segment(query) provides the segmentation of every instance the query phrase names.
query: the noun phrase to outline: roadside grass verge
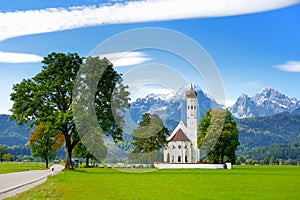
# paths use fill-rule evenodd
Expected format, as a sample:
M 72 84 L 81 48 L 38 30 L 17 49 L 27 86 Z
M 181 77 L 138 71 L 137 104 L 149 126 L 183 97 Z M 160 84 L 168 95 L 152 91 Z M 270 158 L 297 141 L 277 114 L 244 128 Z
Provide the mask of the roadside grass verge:
M 131 169 L 127 172 L 114 169 L 105 169 L 93 168 L 79 169 L 72 171 L 64 171 L 56 176 L 52 176 L 44 183 L 28 191 L 8 199 L 102 199 L 298 199 L 300 195 L 300 166 L 264 166 L 254 167 L 242 166 L 235 166 L 233 170 L 175 169 L 177 170 L 156 170 L 146 173 L 141 173 L 140 169 Z
M 15 172 L 25 171 L 30 170 L 35 170 L 46 169 L 45 167 L 45 163 L 41 162 L 42 163 L 36 162 L 3 162 L 1 163 L 0 164 L 0 174 Z

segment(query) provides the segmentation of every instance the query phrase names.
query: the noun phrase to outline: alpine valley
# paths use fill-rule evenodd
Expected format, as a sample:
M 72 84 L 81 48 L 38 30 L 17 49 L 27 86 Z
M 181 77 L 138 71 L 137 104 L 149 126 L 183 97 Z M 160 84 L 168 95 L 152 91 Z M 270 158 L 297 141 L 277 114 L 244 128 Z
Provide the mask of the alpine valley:
M 274 145 L 282 145 L 286 148 L 300 141 L 300 101 L 295 98 L 290 98 L 274 89 L 270 88 L 266 88 L 252 97 L 243 94 L 238 98 L 233 106 L 228 109 L 235 118 L 240 132 L 239 137 L 240 145 L 238 148 L 238 155 L 247 155 L 247 151 L 253 154 L 257 148 L 274 147 Z M 132 121 L 136 123 L 140 120 L 143 114 L 148 112 L 157 114 L 164 120 L 166 127 L 172 131 L 181 119 L 185 123 L 186 110 L 185 95 L 191 86 L 187 86 L 176 91 L 165 94 L 149 94 L 145 97 L 139 98 L 131 104 L 129 112 Z M 29 137 L 29 132 L 24 126 L 18 127 L 15 121 L 8 121 L 8 115 L 0 115 L 0 144 L 9 146 L 16 145 L 25 145 Z M 223 105 L 219 105 L 215 100 L 205 93 L 199 87 L 195 86 L 194 89 L 197 93 L 198 107 L 198 121 L 204 115 L 207 110 L 212 109 L 225 109 Z M 128 141 L 130 133 L 124 133 Z M 299 159 L 300 155 L 296 155 L 295 159 Z

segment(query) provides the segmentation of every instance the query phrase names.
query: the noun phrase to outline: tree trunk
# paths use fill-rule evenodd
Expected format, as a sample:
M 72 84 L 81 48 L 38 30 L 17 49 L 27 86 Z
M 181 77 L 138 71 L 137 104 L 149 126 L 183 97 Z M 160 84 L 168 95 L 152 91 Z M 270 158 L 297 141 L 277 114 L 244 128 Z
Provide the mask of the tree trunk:
M 154 152 L 150 152 L 150 156 L 151 168 L 154 168 Z
M 49 167 L 49 160 L 48 156 L 45 156 L 45 164 L 47 170 Z
M 66 142 L 66 158 L 65 169 L 67 170 L 71 170 L 69 169 L 73 170 L 74 168 L 72 162 L 72 150 L 71 145 Z
M 89 167 L 89 156 L 86 156 L 86 167 Z

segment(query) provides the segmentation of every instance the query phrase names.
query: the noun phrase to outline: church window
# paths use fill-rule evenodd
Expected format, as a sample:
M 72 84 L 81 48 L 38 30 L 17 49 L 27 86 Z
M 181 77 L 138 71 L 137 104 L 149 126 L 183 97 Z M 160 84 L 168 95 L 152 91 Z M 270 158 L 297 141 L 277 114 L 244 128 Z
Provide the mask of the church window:
M 188 109 L 190 109 L 190 106 L 188 106 Z
M 188 162 L 188 159 L 186 154 L 185 158 L 185 162 Z
M 195 111 L 196 109 L 196 104 L 194 107 Z
M 172 157 L 172 162 L 174 162 L 174 154 Z
M 193 109 L 193 105 L 191 105 L 191 109 Z
M 181 162 L 181 156 L 178 156 L 178 162 Z
M 188 148 L 186 144 L 184 148 L 187 149 Z
M 181 149 L 181 145 L 178 145 L 178 149 Z
M 174 144 L 172 148 L 175 149 L 176 147 L 175 148 Z

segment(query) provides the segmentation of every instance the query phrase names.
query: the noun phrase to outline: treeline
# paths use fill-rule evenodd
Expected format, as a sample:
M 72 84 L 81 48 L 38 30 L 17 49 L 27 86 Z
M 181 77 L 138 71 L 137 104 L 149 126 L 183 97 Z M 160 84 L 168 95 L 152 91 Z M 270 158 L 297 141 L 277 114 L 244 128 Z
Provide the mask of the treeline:
M 284 165 L 282 164 L 291 165 L 299 165 L 300 159 L 300 141 L 299 141 L 289 144 L 276 144 L 265 147 L 258 147 L 251 150 L 239 156 L 237 160 L 237 164 L 241 164 L 243 163 L 252 165 L 257 164 Z
M 16 145 L 10 146 L 4 145 L 0 145 L 0 160 L 3 161 L 17 161 L 17 162 L 26 160 L 29 161 L 40 161 L 40 158 L 36 157 L 33 157 L 29 146 L 27 145 Z M 64 147 L 63 147 L 56 151 L 56 155 L 54 159 L 64 159 L 65 155 L 65 152 Z

